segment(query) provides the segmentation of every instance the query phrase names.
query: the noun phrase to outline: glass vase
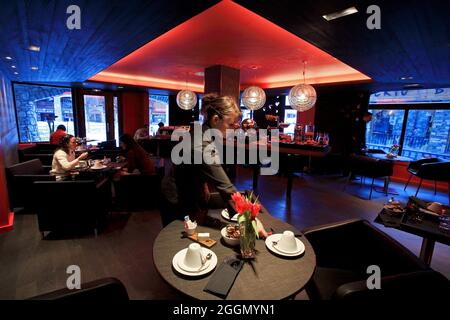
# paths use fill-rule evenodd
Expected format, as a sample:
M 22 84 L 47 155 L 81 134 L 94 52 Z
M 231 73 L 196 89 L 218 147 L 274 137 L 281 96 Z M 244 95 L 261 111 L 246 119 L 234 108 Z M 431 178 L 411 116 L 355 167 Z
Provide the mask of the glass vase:
M 240 247 L 241 255 L 242 259 L 251 259 L 255 258 L 256 254 L 255 246 L 256 242 L 256 233 L 252 225 L 251 220 L 246 220 L 240 223 Z

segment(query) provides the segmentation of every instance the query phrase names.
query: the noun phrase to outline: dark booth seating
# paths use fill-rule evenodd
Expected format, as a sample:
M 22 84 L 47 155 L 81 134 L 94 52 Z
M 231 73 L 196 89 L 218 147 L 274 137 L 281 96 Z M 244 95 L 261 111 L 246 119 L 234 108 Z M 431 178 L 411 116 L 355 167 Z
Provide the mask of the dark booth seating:
M 47 231 L 63 231 L 93 230 L 97 235 L 97 231 L 105 222 L 111 206 L 111 187 L 109 179 L 104 179 L 99 182 L 94 180 L 58 181 L 37 181 L 33 183 L 34 209 L 37 212 L 39 229 L 44 237 Z
M 420 178 L 420 182 L 416 191 L 415 196 L 417 196 L 422 184 L 423 180 L 434 180 L 434 193 L 436 194 L 436 181 L 447 182 L 449 187 L 448 194 L 450 202 L 450 162 L 441 160 L 437 158 L 428 158 L 419 160 L 410 162 L 407 169 L 410 174 L 408 181 L 405 185 L 404 189 L 405 191 L 413 175 Z
M 18 149 L 19 158 L 19 162 L 23 162 L 34 159 L 40 159 L 43 165 L 51 165 L 54 153 L 58 146 L 47 143 L 40 143 L 24 148 Z
M 125 287 L 121 281 L 115 278 L 104 278 L 81 284 L 81 289 L 72 289 L 64 288 L 51 292 L 30 298 L 29 300 L 51 300 L 74 301 L 125 301 L 129 300 L 129 296 Z
M 306 289 L 310 299 L 323 300 L 334 299 L 357 300 L 410 298 L 417 299 L 424 296 L 428 298 L 442 298 L 442 293 L 450 291 L 450 282 L 444 276 L 428 267 L 417 257 L 399 243 L 364 220 L 349 220 L 341 222 L 305 229 L 304 234 L 314 249 L 317 261 L 317 266 L 314 274 Z M 373 272 L 367 272 L 368 267 L 373 265 L 379 266 L 381 274 L 381 290 L 368 289 L 367 280 Z
M 114 183 L 116 196 L 116 210 L 133 211 L 140 211 L 150 209 L 157 208 L 159 204 L 161 179 L 164 174 L 163 172 L 164 168 L 160 168 L 157 172 L 157 174 L 151 175 L 145 175 L 141 174 L 133 175 L 122 175 L 119 180 Z
M 11 209 L 22 207 L 27 210 L 31 208 L 32 204 L 32 183 L 35 181 L 54 181 L 56 177 L 49 175 L 50 167 L 44 167 L 39 159 L 35 159 L 17 164 L 6 168 L 5 170 L 8 188 L 9 201 Z
M 357 175 L 361 176 L 361 181 L 363 181 L 363 177 L 367 177 L 372 178 L 371 186 L 370 187 L 369 200 L 371 199 L 374 183 L 375 178 L 384 178 L 388 179 L 386 183 L 389 183 L 389 178 L 393 173 L 393 166 L 392 162 L 385 160 L 381 160 L 361 155 L 352 154 L 349 158 L 349 163 L 350 173 L 348 177 L 347 182 L 344 187 L 344 190 L 349 183 L 353 175 L 357 176 Z

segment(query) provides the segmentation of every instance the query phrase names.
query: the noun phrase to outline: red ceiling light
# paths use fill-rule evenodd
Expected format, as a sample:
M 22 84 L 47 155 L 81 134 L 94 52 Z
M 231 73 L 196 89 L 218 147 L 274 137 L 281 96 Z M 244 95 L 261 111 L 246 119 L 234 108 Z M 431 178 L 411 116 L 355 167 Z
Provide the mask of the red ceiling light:
M 308 80 L 309 84 L 355 81 L 367 81 L 371 79 L 325 52 L 255 13 L 229 0 L 224 0 L 148 43 L 91 78 L 89 80 L 180 90 L 184 89 L 184 74 L 188 73 L 191 90 L 202 93 L 204 88 L 203 78 L 194 74 L 212 65 L 220 64 L 241 70 L 240 77 L 242 89 L 253 84 L 263 88 L 294 86 L 298 83 L 298 61 L 309 60 L 312 67 L 308 68 Z M 261 67 L 256 80 L 251 66 Z M 182 72 L 183 80 L 179 79 Z M 220 41 L 216 36 L 220 34 Z

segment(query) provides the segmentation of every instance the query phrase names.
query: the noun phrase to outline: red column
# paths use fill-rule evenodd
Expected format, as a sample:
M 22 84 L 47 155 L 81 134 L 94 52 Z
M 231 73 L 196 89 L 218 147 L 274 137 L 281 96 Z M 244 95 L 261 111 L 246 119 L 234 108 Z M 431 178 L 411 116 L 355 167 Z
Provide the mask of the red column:
M 240 70 L 232 68 L 227 66 L 219 65 L 211 66 L 205 69 L 205 94 L 214 92 L 220 95 L 227 95 L 235 98 L 236 103 L 239 103 L 240 75 Z
M 0 233 L 9 231 L 13 229 L 13 219 L 14 217 L 13 212 L 10 212 L 8 196 L 4 166 L 2 148 L 1 141 L 0 143 Z
M 149 124 L 149 96 L 147 92 L 122 92 L 122 125 L 123 133 L 127 133 L 133 136 L 136 130 L 143 127 L 145 124 Z

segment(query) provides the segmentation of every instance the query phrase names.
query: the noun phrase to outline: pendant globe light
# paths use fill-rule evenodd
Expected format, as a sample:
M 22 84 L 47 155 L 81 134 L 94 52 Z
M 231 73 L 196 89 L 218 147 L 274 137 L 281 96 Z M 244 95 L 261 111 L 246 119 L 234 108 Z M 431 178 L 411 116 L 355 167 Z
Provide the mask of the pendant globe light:
M 195 106 L 197 103 L 197 98 L 196 94 L 192 91 L 188 90 L 187 79 L 186 81 L 186 90 L 182 90 L 178 93 L 176 98 L 177 104 L 181 109 L 186 110 L 192 110 Z
M 242 98 L 242 104 L 250 110 L 257 110 L 264 106 L 266 99 L 266 95 L 264 91 L 259 87 L 255 86 L 251 86 L 247 88 L 243 91 Z
M 300 112 L 303 112 L 310 109 L 314 106 L 316 102 L 317 96 L 315 89 L 310 85 L 306 84 L 305 77 L 306 61 L 304 61 L 303 78 L 303 84 L 295 85 L 290 91 L 288 97 L 291 107 L 291 108 L 295 109 Z
M 187 90 L 183 90 L 178 93 L 176 98 L 177 104 L 181 109 L 186 110 L 190 110 L 194 108 L 197 103 L 197 97 L 195 93 L 191 91 Z

